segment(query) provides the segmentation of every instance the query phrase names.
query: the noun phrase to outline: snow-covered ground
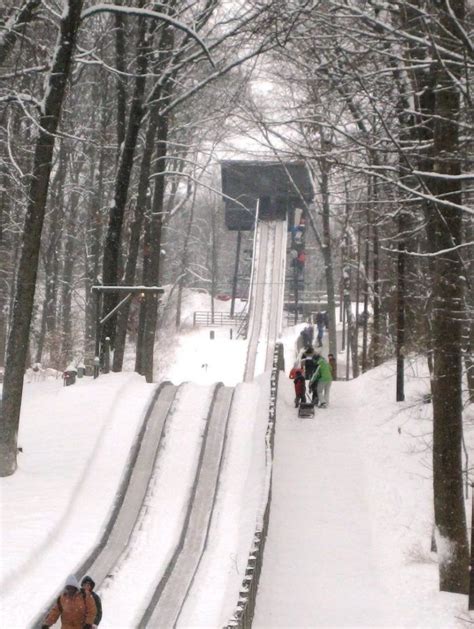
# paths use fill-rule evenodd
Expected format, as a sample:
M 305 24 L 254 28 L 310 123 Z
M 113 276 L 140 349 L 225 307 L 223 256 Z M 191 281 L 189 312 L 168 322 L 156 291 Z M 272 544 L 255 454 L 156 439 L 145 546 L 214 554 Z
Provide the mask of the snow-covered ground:
M 271 519 L 255 621 L 257 627 L 467 627 L 474 619 L 467 614 L 467 597 L 438 593 L 436 557 L 429 549 L 433 522 L 431 472 L 431 405 L 422 403 L 429 386 L 423 362 L 415 360 L 407 366 L 407 401 L 394 403 L 395 375 L 391 361 L 353 381 L 333 384 L 330 407 L 311 419 L 299 420 L 292 405 L 292 385 L 287 376 L 293 360 L 294 343 L 301 326 L 285 329 L 286 369 L 280 380 Z M 4 627 L 23 629 L 98 540 L 154 387 L 132 372 L 79 380 L 75 386 L 63 388 L 60 380 L 50 379 L 26 384 L 19 442 L 19 469 L 12 477 L 0 479 L 1 501 L 0 623 Z M 269 381 L 263 376 L 253 383 L 236 388 L 235 412 L 225 454 L 216 513 L 211 524 L 220 543 L 207 552 L 200 566 L 198 585 L 183 610 L 179 627 L 220 627 L 231 614 L 245 568 L 261 491 Z M 245 341 L 230 339 L 228 328 L 216 328 L 216 339 L 209 339 L 209 329 L 189 330 L 173 339 L 160 358 L 160 378 L 184 383 L 182 405 L 188 405 L 181 428 L 168 435 L 167 460 L 155 478 L 154 492 L 171 505 L 186 483 L 185 474 L 171 473 L 183 466 L 183 450 L 190 466 L 210 385 L 218 380 L 232 385 L 240 381 L 244 365 Z M 132 629 L 134 610 L 126 619 L 116 613 L 123 599 L 147 590 L 150 576 L 136 558 L 121 586 L 104 588 L 104 627 Z M 177 521 L 149 505 L 141 523 L 149 522 L 165 538 Z M 473 415 L 466 416 L 466 439 L 469 447 Z M 214 587 L 224 574 L 227 580 L 224 592 Z M 139 557 L 138 541 L 126 553 Z
M 431 405 L 421 402 L 428 389 L 426 371 L 420 361 L 415 361 L 408 369 L 407 401 L 401 404 L 395 402 L 395 381 L 394 364 L 390 362 L 352 381 L 332 383 L 330 408 L 317 410 L 314 419 L 298 419 L 293 405 L 293 393 L 290 381 L 281 381 L 280 386 L 270 525 L 253 627 L 411 627 L 442 628 L 468 626 L 467 597 L 439 592 L 436 554 L 430 551 L 433 521 L 431 463 Z M 470 511 L 471 495 L 465 506 Z

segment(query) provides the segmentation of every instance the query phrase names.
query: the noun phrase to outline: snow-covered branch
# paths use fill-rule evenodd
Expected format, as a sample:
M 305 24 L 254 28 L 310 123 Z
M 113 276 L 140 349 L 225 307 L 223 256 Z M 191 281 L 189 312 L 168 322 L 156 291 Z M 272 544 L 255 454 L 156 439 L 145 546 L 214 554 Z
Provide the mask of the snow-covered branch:
M 18 33 L 25 25 L 33 19 L 35 10 L 41 4 L 41 0 L 26 0 L 20 8 L 13 13 L 2 28 L 2 32 L 0 32 L 0 67 L 4 64 L 6 59 L 14 47 Z
M 178 29 L 183 31 L 195 40 L 204 51 L 210 62 L 214 66 L 211 55 L 206 45 L 199 35 L 193 30 L 180 21 L 176 20 L 168 15 L 160 12 L 146 9 L 122 6 L 110 4 L 97 4 L 83 11 L 81 18 L 83 20 L 87 18 L 104 12 L 142 17 L 146 17 L 162 21 Z

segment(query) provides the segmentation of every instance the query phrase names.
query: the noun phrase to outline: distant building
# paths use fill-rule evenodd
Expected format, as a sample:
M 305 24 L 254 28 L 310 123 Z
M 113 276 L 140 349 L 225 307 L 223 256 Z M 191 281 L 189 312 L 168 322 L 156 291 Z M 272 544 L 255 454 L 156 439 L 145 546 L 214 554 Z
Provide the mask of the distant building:
M 288 219 L 288 228 L 291 229 L 295 223 L 295 210 L 300 209 L 297 213 L 298 222 L 304 205 L 312 202 L 314 193 L 309 175 L 306 166 L 303 162 L 283 162 L 226 160 L 221 162 L 222 185 L 225 207 L 225 224 L 229 230 L 253 230 L 257 202 L 260 198 L 260 208 L 259 215 L 261 219 Z

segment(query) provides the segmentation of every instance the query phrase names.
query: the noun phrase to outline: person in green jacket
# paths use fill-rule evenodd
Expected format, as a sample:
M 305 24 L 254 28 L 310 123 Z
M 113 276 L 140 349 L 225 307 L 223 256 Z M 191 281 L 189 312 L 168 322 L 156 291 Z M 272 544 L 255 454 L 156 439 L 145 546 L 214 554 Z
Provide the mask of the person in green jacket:
M 330 365 L 321 355 L 317 354 L 314 357 L 315 367 L 316 367 L 310 381 L 310 387 L 317 383 L 318 407 L 327 407 L 329 404 L 329 394 L 332 381 L 332 375 Z

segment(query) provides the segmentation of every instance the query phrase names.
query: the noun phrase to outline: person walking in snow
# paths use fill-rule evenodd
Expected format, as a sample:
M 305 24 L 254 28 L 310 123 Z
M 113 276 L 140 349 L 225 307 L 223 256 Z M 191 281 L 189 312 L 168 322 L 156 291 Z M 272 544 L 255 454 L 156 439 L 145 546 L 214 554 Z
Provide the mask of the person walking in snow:
M 294 377 L 295 401 L 295 409 L 301 404 L 306 402 L 306 387 L 305 378 L 301 369 L 298 368 L 294 370 Z
M 77 579 L 73 574 L 67 577 L 64 592 L 59 596 L 44 620 L 42 625 L 42 629 L 47 629 L 56 623 L 59 618 L 61 618 L 61 629 L 92 629 L 93 624 L 97 614 L 96 605 L 92 596 L 85 591 L 81 591 L 79 583 Z
M 303 369 L 306 380 L 310 380 L 314 372 L 315 366 L 313 358 L 314 356 L 314 350 L 312 346 L 308 346 L 303 353 L 301 357 L 301 368 Z
M 328 363 L 322 356 L 319 355 L 315 357 L 315 365 L 316 367 L 313 375 L 310 381 L 310 387 L 317 382 L 318 406 L 321 408 L 329 406 L 329 394 L 332 381 L 332 377 L 330 365 Z
M 318 311 L 316 315 L 316 323 L 318 332 L 317 333 L 317 337 L 318 347 L 322 347 L 322 343 L 324 332 L 326 320 L 325 313 L 320 311 Z
M 309 321 L 303 331 L 307 340 L 306 346 L 311 346 L 313 345 L 314 331 L 313 326 Z
M 313 377 L 316 370 L 318 360 L 320 356 L 319 352 L 315 352 L 312 359 L 313 361 L 313 370 L 311 378 L 308 384 L 308 390 L 311 396 L 311 402 L 314 406 L 318 406 L 318 392 L 317 387 L 319 379 L 319 374 L 317 377 Z
M 94 580 L 89 576 L 87 575 L 82 578 L 81 585 L 82 590 L 89 594 L 93 597 L 96 607 L 97 612 L 93 624 L 93 629 L 97 628 L 102 618 L 102 606 L 101 599 L 97 593 L 93 591 L 95 584 Z
M 306 331 L 306 329 L 303 329 L 300 333 L 299 338 L 302 340 L 299 342 L 297 342 L 297 345 L 301 345 L 299 346 L 305 348 L 309 345 L 310 345 Z

